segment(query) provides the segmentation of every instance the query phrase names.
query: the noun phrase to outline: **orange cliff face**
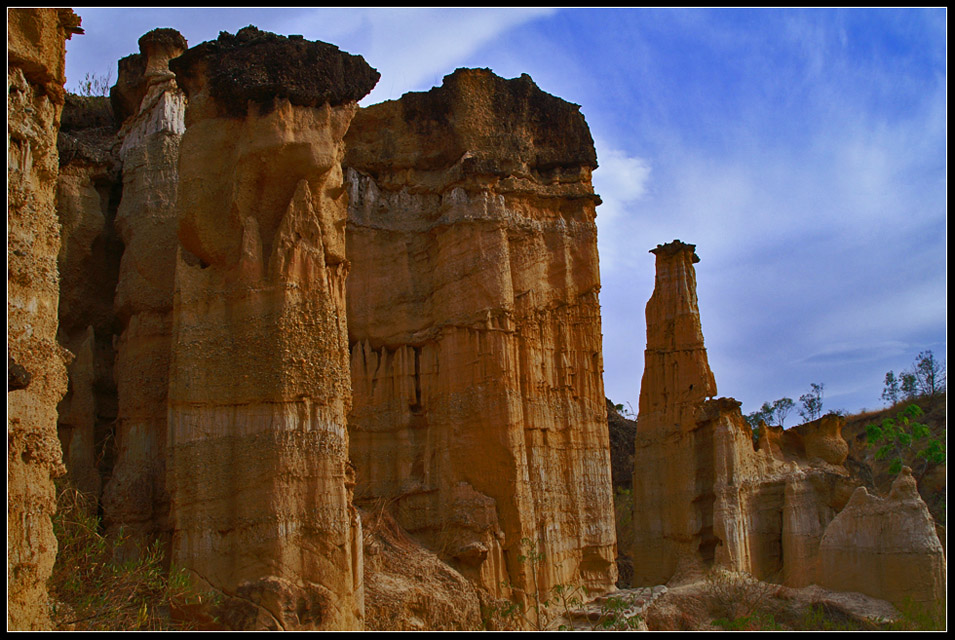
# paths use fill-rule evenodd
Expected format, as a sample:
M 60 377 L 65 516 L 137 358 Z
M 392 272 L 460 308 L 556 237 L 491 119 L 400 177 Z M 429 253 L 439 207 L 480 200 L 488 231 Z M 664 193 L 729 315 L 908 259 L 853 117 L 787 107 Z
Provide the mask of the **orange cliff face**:
M 277 36 L 250 27 L 192 48 L 170 64 L 188 97 L 180 156 L 178 197 L 180 258 L 175 273 L 166 473 L 173 529 L 172 561 L 226 596 L 221 618 L 230 629 L 361 629 L 363 616 L 360 518 L 352 506 L 346 417 L 351 401 L 345 316 L 345 196 L 340 165 L 344 134 L 357 108 L 355 102 L 372 88 L 379 75 L 362 60 L 327 44 Z
M 634 458 L 633 492 L 634 538 L 631 549 L 634 567 L 634 584 L 658 584 L 667 582 L 685 558 L 712 557 L 712 513 L 712 504 L 698 501 L 702 488 L 696 476 L 698 464 L 696 449 L 713 447 L 708 435 L 697 431 L 697 412 L 706 399 L 716 394 L 715 378 L 709 367 L 702 332 L 696 292 L 695 263 L 700 262 L 693 245 L 676 240 L 652 250 L 656 257 L 656 277 L 654 291 L 646 307 L 647 343 L 644 372 L 641 385 Z M 711 462 L 698 472 L 712 476 Z
M 346 250 L 352 265 L 347 288 L 353 406 L 349 419 L 352 460 L 356 468 L 356 502 L 365 505 L 387 501 L 401 526 L 480 587 L 495 595 L 511 595 L 510 587 L 534 589 L 530 564 L 519 559 L 533 545 L 547 557 L 536 579 L 542 592 L 557 584 L 581 584 L 598 593 L 612 588 L 616 579 L 615 544 L 605 399 L 603 392 L 595 217 L 596 198 L 589 179 L 596 162 L 589 131 L 577 107 L 540 91 L 528 76 L 506 81 L 483 69 L 458 69 L 440 87 L 360 110 L 347 136 L 346 164 L 350 193 Z
M 715 378 L 709 367 L 702 332 L 696 289 L 696 276 L 694 266 L 699 260 L 693 245 L 675 241 L 650 251 L 656 256 L 656 280 L 653 294 L 646 308 L 647 346 L 645 354 L 645 369 L 641 386 L 638 429 L 641 434 L 648 434 L 660 429 L 686 428 L 693 423 L 696 406 L 705 399 L 715 396 L 717 392 Z

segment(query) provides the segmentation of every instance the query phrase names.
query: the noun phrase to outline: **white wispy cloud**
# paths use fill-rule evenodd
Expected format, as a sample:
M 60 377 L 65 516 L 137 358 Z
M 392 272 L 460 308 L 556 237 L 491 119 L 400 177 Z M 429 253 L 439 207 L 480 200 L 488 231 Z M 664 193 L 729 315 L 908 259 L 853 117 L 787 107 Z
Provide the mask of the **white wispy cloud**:
M 507 33 L 511 29 L 532 20 L 551 15 L 556 9 L 544 8 L 481 8 L 459 9 L 417 8 L 370 8 L 366 9 L 310 10 L 295 16 L 285 27 L 285 31 L 300 33 L 307 38 L 330 41 L 353 53 L 360 53 L 382 76 L 378 85 L 360 104 L 367 105 L 399 97 L 408 91 L 425 90 L 440 84 L 443 76 L 452 72 L 475 51 Z
M 594 189 L 601 197 L 602 203 L 597 209 L 598 243 L 602 273 L 606 276 L 619 267 L 621 258 L 633 253 L 633 235 L 638 219 L 633 206 L 647 194 L 652 169 L 648 160 L 612 147 L 603 141 L 597 140 L 595 146 L 597 150 L 599 167 L 593 174 Z

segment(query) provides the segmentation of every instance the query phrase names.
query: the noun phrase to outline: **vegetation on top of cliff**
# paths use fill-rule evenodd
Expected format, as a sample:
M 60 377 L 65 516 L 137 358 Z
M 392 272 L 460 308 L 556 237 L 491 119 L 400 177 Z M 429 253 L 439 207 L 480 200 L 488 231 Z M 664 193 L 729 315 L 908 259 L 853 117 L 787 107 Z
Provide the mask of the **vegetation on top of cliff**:
M 944 464 L 946 459 L 945 444 L 942 439 L 933 435 L 928 425 L 913 420 L 925 414 L 917 404 L 910 404 L 893 418 L 887 417 L 879 423 L 872 423 L 866 426 L 867 444 L 877 448 L 875 455 L 876 460 L 889 460 L 889 473 L 898 474 L 907 460 L 915 459 L 921 463 L 914 471 L 914 475 L 917 480 L 924 476 L 930 464 Z
M 904 400 L 910 401 L 920 397 L 935 396 L 945 391 L 946 387 L 946 371 L 945 364 L 937 360 L 930 349 L 919 353 L 910 369 L 902 370 L 898 376 L 891 370 L 886 373 L 884 380 L 884 388 L 881 396 L 888 406 L 893 406 Z
M 107 72 L 104 76 L 94 73 L 86 73 L 83 79 L 78 82 L 75 91 L 72 92 L 77 95 L 87 97 L 109 97 L 111 78 L 111 73 Z

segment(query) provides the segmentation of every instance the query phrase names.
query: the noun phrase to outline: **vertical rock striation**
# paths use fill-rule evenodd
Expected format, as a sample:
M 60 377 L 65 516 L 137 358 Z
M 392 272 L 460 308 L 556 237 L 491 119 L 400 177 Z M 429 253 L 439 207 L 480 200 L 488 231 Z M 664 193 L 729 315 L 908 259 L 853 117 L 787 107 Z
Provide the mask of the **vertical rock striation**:
M 184 129 L 185 96 L 168 67 L 168 61 L 186 50 L 187 41 L 174 29 L 156 29 L 139 38 L 140 52 L 119 61 L 120 75 L 110 95 L 113 109 L 123 121 L 119 134 L 119 158 L 122 164 L 122 194 L 115 220 L 125 246 L 121 261 L 113 306 L 121 332 L 116 342 L 115 378 L 117 383 L 116 461 L 103 496 L 104 519 L 110 531 L 122 526 L 136 537 L 168 533 L 170 527 L 165 482 L 167 403 L 171 346 L 173 291 L 176 261 L 177 199 L 179 149 Z
M 351 402 L 345 310 L 345 223 L 347 195 L 342 185 L 342 140 L 360 99 L 373 87 L 379 75 L 362 60 L 324 43 L 281 37 L 249 27 L 192 48 L 169 64 L 189 99 L 179 165 L 179 257 L 175 280 L 167 455 L 167 480 L 173 529 L 172 560 L 227 596 L 221 619 L 233 629 L 357 629 L 363 625 L 361 523 L 350 499 L 353 481 L 348 461 L 346 418 Z
M 664 583 L 672 576 L 681 557 L 712 558 L 715 551 L 712 529 L 712 498 L 705 497 L 713 488 L 713 459 L 696 460 L 700 453 L 707 455 L 714 446 L 711 432 L 697 430 L 697 412 L 706 399 L 716 395 L 715 377 L 709 367 L 703 340 L 696 291 L 695 263 L 699 262 L 694 246 L 676 240 L 651 251 L 656 257 L 655 288 L 646 308 L 647 343 L 639 403 L 633 479 L 634 537 L 631 550 L 634 566 L 634 585 Z
M 438 88 L 360 110 L 348 132 L 346 164 L 350 191 L 347 242 L 351 270 L 347 290 L 353 408 L 349 418 L 352 460 L 356 467 L 356 500 L 363 504 L 387 500 L 400 525 L 472 581 L 495 596 L 549 589 L 553 584 L 580 584 L 597 593 L 612 588 L 616 579 L 614 529 L 605 399 L 603 394 L 595 208 L 599 202 L 589 181 L 596 159 L 591 136 L 578 107 L 542 92 L 527 75 L 507 81 L 486 70 L 457 70 Z M 546 557 L 535 576 L 532 563 L 520 559 L 531 543 Z
M 58 168 L 57 137 L 64 100 L 65 41 L 79 30 L 80 19 L 70 9 L 8 9 L 8 409 L 7 474 L 8 496 L 8 628 L 18 630 L 49 628 L 46 581 L 51 573 L 57 546 L 50 517 L 56 508 L 53 478 L 62 473 L 61 450 L 57 437 L 57 406 L 67 387 L 64 361 L 70 358 L 57 343 L 59 281 L 57 258 L 60 248 L 60 226 L 54 206 Z

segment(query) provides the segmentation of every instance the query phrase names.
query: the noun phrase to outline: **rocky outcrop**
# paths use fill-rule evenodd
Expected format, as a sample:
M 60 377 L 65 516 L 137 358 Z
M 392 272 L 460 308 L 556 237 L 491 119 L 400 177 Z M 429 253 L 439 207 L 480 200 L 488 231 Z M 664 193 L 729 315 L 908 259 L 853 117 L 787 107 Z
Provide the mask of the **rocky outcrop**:
M 715 381 L 707 363 L 696 297 L 695 246 L 676 241 L 653 249 L 657 263 L 656 285 L 647 309 L 647 348 L 634 455 L 632 552 L 635 585 L 652 585 L 691 577 L 714 565 L 748 573 L 756 577 L 803 587 L 817 578 L 819 544 L 827 525 L 844 505 L 856 484 L 842 464 L 848 449 L 841 435 L 842 418 L 832 415 L 787 431 L 764 427 L 755 448 L 752 431 L 741 415 L 738 402 L 730 398 L 706 399 L 716 393 Z
M 250 27 L 191 49 L 170 64 L 188 98 L 180 155 L 178 195 L 179 253 L 175 281 L 166 473 L 173 530 L 172 561 L 226 596 L 220 618 L 231 628 L 352 629 L 362 628 L 362 537 L 358 513 L 351 504 L 352 473 L 349 467 L 346 417 L 351 401 L 345 310 L 345 238 L 346 194 L 341 181 L 342 140 L 357 107 L 353 101 L 371 89 L 378 76 L 362 60 L 324 44 L 277 36 Z M 342 69 L 358 69 L 344 82 L 337 84 Z
M 819 583 L 833 590 L 859 592 L 900 605 L 909 597 L 913 602 L 933 605 L 944 601 L 946 573 L 944 551 L 935 530 L 935 524 L 917 488 L 909 467 L 904 467 L 886 498 L 869 494 L 865 487 L 857 488 L 846 506 L 828 526 L 820 544 L 821 573 Z
M 8 347 L 9 380 L 7 405 L 8 425 L 7 497 L 8 511 L 8 629 L 17 630 L 49 628 L 46 581 L 51 573 L 57 546 L 50 517 L 56 507 L 53 478 L 64 472 L 57 435 L 57 406 L 67 389 L 65 362 L 70 356 L 57 343 L 59 284 L 57 258 L 60 248 L 60 226 L 54 206 L 58 167 L 57 138 L 64 98 L 65 41 L 81 31 L 79 18 L 69 9 L 8 9 Z
M 133 536 L 132 545 L 140 538 L 167 534 L 170 529 L 165 481 L 167 415 L 174 278 L 176 262 L 177 198 L 179 149 L 184 129 L 185 96 L 168 67 L 168 61 L 186 50 L 186 40 L 174 29 L 156 29 L 139 38 L 140 52 L 121 60 L 119 80 L 112 91 L 111 102 L 121 115 L 131 108 L 118 133 L 118 154 L 122 167 L 122 195 L 114 221 L 125 245 L 112 306 L 121 333 L 116 340 L 115 374 L 118 402 L 115 432 L 116 460 L 103 496 L 104 519 L 110 532 L 122 527 Z
M 351 458 L 356 468 L 356 502 L 391 501 L 398 523 L 439 557 L 493 596 L 523 597 L 536 583 L 543 592 L 558 583 L 585 585 L 594 595 L 612 588 L 616 577 L 613 515 L 602 369 L 594 195 L 590 179 L 596 160 L 589 131 L 578 107 L 542 92 L 527 75 L 507 81 L 486 70 L 457 70 L 438 88 L 362 109 L 346 137 L 349 191 L 347 251 L 351 266 L 347 290 L 353 408 L 349 418 Z M 531 546 L 546 556 L 535 582 L 530 563 L 521 559 Z

